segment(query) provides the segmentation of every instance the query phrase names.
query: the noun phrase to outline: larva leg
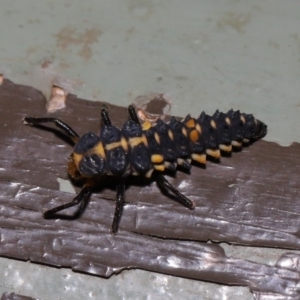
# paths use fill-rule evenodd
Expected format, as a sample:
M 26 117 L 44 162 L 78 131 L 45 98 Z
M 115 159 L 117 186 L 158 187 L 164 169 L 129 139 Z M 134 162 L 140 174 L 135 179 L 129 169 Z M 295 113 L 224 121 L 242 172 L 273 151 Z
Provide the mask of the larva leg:
M 112 227 L 112 232 L 115 233 L 118 231 L 118 227 L 120 219 L 122 212 L 124 201 L 125 186 L 124 183 L 122 183 L 117 185 L 117 198 L 115 212 Z
M 58 206 L 52 209 L 45 212 L 44 215 L 45 218 L 53 218 L 57 212 L 61 211 L 74 206 L 78 205 L 84 201 L 91 195 L 92 191 L 92 187 L 89 185 L 85 185 L 82 189 L 72 201 L 68 203 Z
M 62 121 L 56 118 L 39 118 L 29 117 L 25 117 L 23 121 L 24 124 L 28 124 L 34 126 L 41 125 L 39 124 L 46 123 L 53 123 L 69 137 L 76 143 L 79 137 L 77 133 L 68 125 Z
M 195 208 L 194 204 L 191 200 L 186 197 L 181 193 L 174 187 L 170 184 L 168 180 L 161 174 L 156 174 L 156 183 L 164 189 L 170 192 L 176 196 L 178 202 L 184 206 L 190 209 L 194 209 Z
M 112 227 L 112 233 L 114 233 L 114 234 L 118 231 L 118 227 L 122 212 L 124 201 L 125 185 L 122 181 L 122 183 L 118 183 L 116 187 L 117 191 L 116 204 L 115 212 Z M 103 107 L 101 111 L 102 124 L 105 125 L 110 125 L 112 124 L 109 116 L 108 111 L 106 107 Z

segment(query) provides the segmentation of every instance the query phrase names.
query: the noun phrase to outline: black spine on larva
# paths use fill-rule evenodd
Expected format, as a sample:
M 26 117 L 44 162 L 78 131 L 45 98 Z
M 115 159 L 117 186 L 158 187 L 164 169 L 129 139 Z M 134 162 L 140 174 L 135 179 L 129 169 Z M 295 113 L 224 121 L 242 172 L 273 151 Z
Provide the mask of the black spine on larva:
M 177 158 L 186 158 L 190 156 L 191 154 L 190 145 L 190 141 L 186 135 L 184 135 L 183 131 L 187 131 L 187 130 L 182 122 L 178 121 L 175 117 L 172 117 L 169 123 L 170 128 L 173 133 L 174 138 L 174 142 L 176 149 L 176 154 Z
M 201 127 L 202 131 L 202 135 L 204 139 L 206 149 L 217 149 L 219 145 L 218 136 L 217 124 L 215 123 L 216 126 L 213 125 L 215 121 L 212 117 L 208 115 L 204 112 L 202 112 L 197 120 L 197 121 Z
M 218 110 L 214 113 L 213 118 L 217 125 L 218 137 L 219 144 L 226 145 L 230 145 L 232 140 L 232 136 L 231 127 L 230 123 L 226 122 L 226 118 L 228 118 L 227 114 L 223 113 L 224 112 L 219 112 L 219 110 Z
M 243 123 L 241 119 L 241 115 L 239 110 L 237 111 L 233 111 L 232 109 L 230 110 L 229 110 L 227 114 L 231 122 L 231 133 L 232 141 L 236 141 L 240 143 L 242 143 L 243 139 Z
M 116 127 L 112 125 L 105 125 L 101 127 L 100 136 L 101 139 L 104 144 L 107 145 L 112 143 L 119 142 L 121 139 L 121 131 Z
M 79 164 L 79 169 L 78 171 L 83 175 L 87 177 L 89 177 L 97 175 L 103 175 L 106 171 L 106 166 L 105 162 L 101 157 L 96 154 L 92 154 L 90 155 L 85 155 Z
M 202 154 L 204 154 L 206 149 L 205 140 L 204 141 L 205 137 L 202 133 L 199 136 L 198 140 L 193 142 L 191 140 L 190 143 L 190 149 L 191 153 Z M 191 119 L 193 118 L 191 117 L 189 113 L 185 118 L 183 122 L 185 123 Z M 194 128 L 190 129 L 191 128 L 186 128 L 189 136 L 190 132 L 195 129 Z M 196 119 L 194 119 L 195 121 L 196 123 Z
M 114 147 L 111 149 L 106 149 L 105 145 L 110 145 L 114 143 L 118 143 L 121 141 L 122 137 L 121 131 L 117 127 L 110 125 L 103 125 L 100 132 L 100 137 L 103 143 L 104 148 L 106 156 L 107 166 L 109 170 L 113 175 L 118 176 L 125 174 L 129 164 L 129 159 L 125 149 L 121 145 Z
M 132 146 L 132 142 L 136 139 L 142 138 L 143 132 L 141 126 L 130 120 L 124 123 L 122 130 L 122 133 L 127 140 L 130 146 L 129 157 L 130 165 L 133 171 L 137 172 L 139 174 L 144 174 L 148 172 L 152 167 L 151 159 L 149 151 L 145 144 L 141 142 L 134 146 Z
M 155 127 L 160 137 L 162 153 L 164 158 L 164 160 L 171 162 L 175 161 L 177 157 L 175 149 L 175 145 L 169 135 L 169 131 L 171 131 L 169 126 L 161 120 L 159 119 Z
M 243 138 L 246 139 L 250 140 L 254 135 L 256 127 L 256 124 L 255 124 L 253 115 L 249 114 L 242 113 L 241 115 L 242 115 L 245 121 L 243 124 Z
M 160 140 L 159 139 L 159 142 L 155 139 L 155 135 L 158 135 L 158 138 L 161 139 L 160 138 L 157 132 L 156 127 L 152 127 L 149 129 L 144 131 L 144 133 L 147 139 L 149 152 L 153 155 L 154 154 L 156 154 L 163 155 L 161 147 Z
M 143 133 L 142 129 L 140 125 L 131 120 L 129 120 L 124 123 L 121 131 L 124 136 L 128 139 L 137 137 L 141 137 Z
M 94 147 L 100 140 L 98 136 L 95 134 L 91 132 L 85 134 L 79 139 L 74 148 L 74 152 L 78 153 L 79 154 L 83 154 Z

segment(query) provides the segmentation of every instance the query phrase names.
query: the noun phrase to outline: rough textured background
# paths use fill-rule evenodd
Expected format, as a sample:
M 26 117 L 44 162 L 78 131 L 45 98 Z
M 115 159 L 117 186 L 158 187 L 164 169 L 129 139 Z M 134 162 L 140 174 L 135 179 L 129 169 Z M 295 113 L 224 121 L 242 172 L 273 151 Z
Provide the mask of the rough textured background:
M 36 87 L 48 97 L 53 82 L 86 99 L 101 100 L 125 106 L 132 102 L 137 96 L 166 91 L 173 102 L 171 113 L 182 116 L 191 112 L 196 115 L 202 110 L 211 113 L 217 108 L 225 111 L 232 107 L 253 113 L 269 125 L 267 140 L 286 145 L 300 141 L 298 126 L 300 88 L 299 84 L 299 31 L 300 23 L 297 0 L 285 2 L 279 0 L 255 1 L 245 1 L 227 0 L 222 2 L 168 1 L 119 1 L 115 4 L 110 1 L 65 1 L 51 0 L 45 2 L 4 0 L 1 4 L 1 26 L 0 71 L 13 81 Z M 19 294 L 48 299 L 117 298 L 131 298 L 198 299 L 200 294 L 204 299 L 253 299 L 247 288 L 222 286 L 144 271 L 127 271 L 108 280 L 76 273 L 64 268 L 58 269 L 1 258 L 0 292 L 13 291 Z M 274 265 L 278 259 L 286 250 L 271 248 L 240 247 L 222 243 L 222 247 L 228 256 Z M 67 181 L 57 178 L 61 190 L 71 191 L 65 185 Z M 164 204 L 172 205 L 172 200 L 163 197 Z M 213 171 L 214 165 L 210 164 L 204 173 Z M 280 155 L 283 165 L 285 158 Z

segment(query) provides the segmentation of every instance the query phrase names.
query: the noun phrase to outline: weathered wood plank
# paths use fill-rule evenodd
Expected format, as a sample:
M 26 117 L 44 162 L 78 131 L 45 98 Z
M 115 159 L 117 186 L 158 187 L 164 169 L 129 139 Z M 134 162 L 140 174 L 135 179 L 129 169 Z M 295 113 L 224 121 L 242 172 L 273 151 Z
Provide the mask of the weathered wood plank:
M 208 240 L 259 246 L 267 246 L 299 249 L 300 207 L 299 156 L 300 144 L 295 144 L 285 148 L 275 144 L 260 141 L 238 153 L 233 153 L 232 158 L 224 157 L 220 163 L 207 162 L 206 170 L 194 166 L 190 174 L 177 172 L 176 177 L 170 179 L 183 193 L 195 201 L 196 211 L 190 211 L 162 193 L 155 184 L 143 183 L 140 179 L 137 185 L 129 185 L 126 192 L 126 203 L 118 234 L 114 236 L 110 232 L 115 203 L 115 192 L 112 185 L 93 195 L 83 214 L 77 220 L 43 220 L 42 212 L 57 205 L 70 201 L 75 195 L 59 191 L 57 177 L 67 179 L 66 161 L 73 148 L 51 131 L 22 125 L 22 118 L 26 116 L 45 116 L 45 99 L 41 93 L 32 88 L 13 84 L 6 79 L 0 88 L 0 191 L 0 230 L 1 235 L 0 250 L 1 255 L 53 265 L 70 267 L 76 270 L 107 277 L 126 268 L 139 268 L 181 276 L 230 284 L 247 285 L 255 291 L 270 292 L 299 297 L 299 271 L 286 269 L 281 266 L 272 267 L 227 257 L 218 245 L 204 243 Z M 102 104 L 79 99 L 71 95 L 67 101 L 67 108 L 54 114 L 69 124 L 80 134 L 99 130 L 99 114 Z M 126 109 L 110 105 L 110 115 L 115 124 L 119 126 L 127 119 Z

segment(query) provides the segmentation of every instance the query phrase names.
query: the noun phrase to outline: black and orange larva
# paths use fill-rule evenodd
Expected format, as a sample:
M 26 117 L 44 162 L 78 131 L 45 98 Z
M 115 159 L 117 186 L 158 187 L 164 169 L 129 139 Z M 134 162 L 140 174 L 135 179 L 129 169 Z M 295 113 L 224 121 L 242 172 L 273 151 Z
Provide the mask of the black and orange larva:
M 84 184 L 82 189 L 73 201 L 44 212 L 44 218 L 52 218 L 58 212 L 81 203 L 90 196 L 94 188 L 108 175 L 116 178 L 117 201 L 112 228 L 113 233 L 117 232 L 124 201 L 125 179 L 128 175 L 151 177 L 164 189 L 174 194 L 178 202 L 190 209 L 194 209 L 194 203 L 171 185 L 161 173 L 167 170 L 175 172 L 178 165 L 183 168 L 189 170 L 193 161 L 205 165 L 207 155 L 217 159 L 221 158 L 221 152 L 231 153 L 233 148 L 240 148 L 244 145 L 264 137 L 267 131 L 267 126 L 262 122 L 254 118 L 253 115 L 231 110 L 226 113 L 216 111 L 212 117 L 202 112 L 198 119 L 193 118 L 189 115 L 181 121 L 173 117 L 166 123 L 159 119 L 154 125 L 146 121 L 141 125 L 134 108 L 131 104 L 128 108 L 130 119 L 119 129 L 112 125 L 106 108 L 101 109 L 102 124 L 99 136 L 91 132 L 80 137 L 72 128 L 57 118 L 37 118 L 25 117 L 24 124 L 35 125 L 49 122 L 53 123 L 73 140 L 75 145 L 68 164 L 68 172 L 71 178 L 83 180 Z

